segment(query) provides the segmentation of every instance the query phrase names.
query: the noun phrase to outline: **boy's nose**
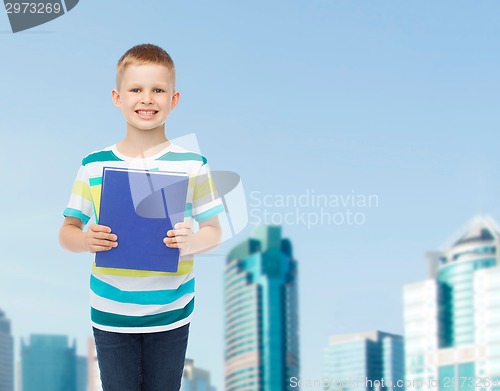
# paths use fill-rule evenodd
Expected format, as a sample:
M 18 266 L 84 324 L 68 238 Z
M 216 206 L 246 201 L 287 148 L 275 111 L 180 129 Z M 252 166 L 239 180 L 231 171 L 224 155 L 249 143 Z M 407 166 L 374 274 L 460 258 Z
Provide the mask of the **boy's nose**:
M 146 104 L 151 103 L 152 103 L 152 98 L 150 94 L 144 94 L 142 97 L 142 103 Z

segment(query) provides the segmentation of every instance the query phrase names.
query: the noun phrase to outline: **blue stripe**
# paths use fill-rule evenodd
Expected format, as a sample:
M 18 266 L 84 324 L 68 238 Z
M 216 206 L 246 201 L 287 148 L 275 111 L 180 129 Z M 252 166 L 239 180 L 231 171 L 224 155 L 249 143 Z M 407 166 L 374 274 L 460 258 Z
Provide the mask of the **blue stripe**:
M 141 291 L 123 291 L 91 275 L 90 287 L 93 292 L 97 295 L 104 298 L 118 302 L 131 304 L 152 305 L 163 305 L 172 303 L 185 295 L 194 292 L 194 278 L 183 284 L 177 289 L 165 290 Z
M 97 177 L 89 178 L 89 185 L 92 187 L 100 185 L 102 185 L 102 176 Z
M 67 217 L 75 217 L 79 219 L 85 224 L 87 224 L 90 219 L 90 217 L 84 214 L 80 211 L 75 209 L 70 208 L 66 208 L 63 213 L 64 216 Z
M 186 207 L 184 215 L 185 218 L 192 217 L 192 203 L 186 203 Z
M 198 161 L 202 162 L 202 165 L 205 165 L 207 163 L 207 159 L 203 156 L 199 154 L 192 152 L 174 152 L 170 151 L 156 159 L 156 160 L 169 161 L 190 161 L 188 160 Z
M 224 212 L 224 208 L 222 204 L 215 206 L 199 214 L 194 216 L 195 220 L 198 222 L 202 222 L 211 218 L 223 212 Z
M 118 157 L 110 150 L 102 150 L 104 151 L 100 151 L 92 153 L 88 155 L 84 158 L 82 160 L 82 165 L 84 166 L 90 163 L 108 161 L 124 161 Z

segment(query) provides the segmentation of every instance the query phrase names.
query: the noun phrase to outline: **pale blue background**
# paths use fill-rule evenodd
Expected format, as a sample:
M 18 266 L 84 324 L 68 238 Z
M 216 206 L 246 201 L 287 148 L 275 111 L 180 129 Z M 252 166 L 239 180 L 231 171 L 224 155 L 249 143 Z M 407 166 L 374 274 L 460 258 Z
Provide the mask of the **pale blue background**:
M 79 351 L 84 353 L 90 330 L 88 315 L 88 279 L 90 256 L 67 253 L 58 247 L 57 234 L 76 171 L 84 154 L 118 141 L 124 135 L 124 121 L 110 100 L 116 61 L 128 47 L 148 41 L 165 47 L 175 59 L 181 100 L 167 124 L 167 137 L 177 137 L 194 131 L 213 169 L 228 169 L 240 173 L 247 193 L 300 195 L 311 189 L 317 194 L 377 194 L 380 206 L 362 210 L 367 220 L 363 226 L 318 225 L 308 229 L 299 225 L 285 225 L 283 233 L 292 240 L 300 272 L 300 324 L 302 379 L 321 377 L 323 349 L 330 334 L 374 330 L 402 333 L 402 286 L 425 278 L 425 251 L 437 249 L 474 215 L 487 212 L 500 221 L 498 172 L 500 79 L 500 5 L 496 0 L 467 1 L 311 0 L 234 2 L 230 1 L 194 2 L 150 1 L 104 2 L 84 0 L 69 13 L 47 25 L 12 35 L 6 15 L 0 12 L 0 108 L 2 191 L 0 197 L 2 208 L 0 283 L 0 306 L 12 320 L 18 348 L 19 338 L 35 332 L 68 334 L 78 338 Z M 198 366 L 209 370 L 219 391 L 223 384 L 223 282 L 224 256 L 201 257 L 197 263 L 197 301 L 188 354 Z M 245 236 L 246 232 L 216 252 L 221 255 Z

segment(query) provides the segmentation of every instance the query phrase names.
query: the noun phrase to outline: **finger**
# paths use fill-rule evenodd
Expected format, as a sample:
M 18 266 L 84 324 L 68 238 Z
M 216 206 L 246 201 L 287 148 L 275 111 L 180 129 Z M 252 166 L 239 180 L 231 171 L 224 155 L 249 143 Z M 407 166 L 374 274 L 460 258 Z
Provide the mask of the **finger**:
M 107 240 L 105 240 L 93 239 L 90 244 L 93 245 L 108 247 L 117 247 L 118 243 L 119 242 L 113 241 L 111 242 Z
M 175 237 L 171 238 L 164 238 L 164 243 L 168 244 L 175 243 L 177 242 L 177 238 Z
M 117 239 L 117 235 L 115 234 L 110 234 L 103 232 L 96 232 L 93 236 L 94 238 L 99 239 L 103 239 L 112 241 L 116 241 Z
M 187 237 L 183 236 L 176 236 L 176 243 L 183 244 L 181 243 L 186 243 L 187 241 Z
M 90 228 L 95 232 L 102 232 L 109 233 L 111 232 L 111 228 L 107 226 L 95 224 L 93 224 Z
M 193 234 L 192 230 L 189 228 L 184 228 L 175 231 L 177 237 L 178 236 L 188 236 Z
M 164 242 L 167 246 L 176 248 L 181 247 L 186 245 L 187 241 L 187 240 L 182 239 L 178 238 L 165 238 L 163 242 Z
M 171 237 L 181 235 L 187 235 L 190 231 L 190 230 L 185 228 L 181 228 L 179 229 L 171 230 L 167 231 L 167 236 Z
M 108 251 L 113 248 L 112 247 L 106 246 L 91 246 L 91 252 L 95 253 L 96 252 L 104 251 Z
M 191 227 L 191 224 L 189 222 L 185 221 L 183 222 L 178 223 L 172 228 L 177 229 L 181 229 L 186 228 L 186 229 Z

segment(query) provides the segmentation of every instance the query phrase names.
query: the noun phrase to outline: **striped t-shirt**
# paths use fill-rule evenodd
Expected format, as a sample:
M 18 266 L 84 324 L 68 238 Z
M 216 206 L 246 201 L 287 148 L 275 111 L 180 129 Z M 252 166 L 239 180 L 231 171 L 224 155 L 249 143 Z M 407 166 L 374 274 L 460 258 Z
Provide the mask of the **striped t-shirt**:
M 190 322 L 194 306 L 194 267 L 193 255 L 186 255 L 179 258 L 178 272 L 162 272 L 126 269 L 97 267 L 94 261 L 90 278 L 91 323 L 94 327 L 108 331 L 131 333 L 158 332 L 178 328 Z M 125 156 L 118 152 L 115 145 L 91 153 L 84 158 L 76 177 L 64 215 L 79 218 L 84 224 L 88 223 L 92 216 L 99 222 L 99 213 L 103 167 L 134 168 L 188 173 L 189 177 L 185 216 L 191 222 L 193 217 L 198 223 L 207 220 L 224 211 L 223 206 L 214 188 L 206 158 L 199 154 L 191 152 L 171 143 L 162 151 L 151 157 L 140 159 L 135 159 Z

